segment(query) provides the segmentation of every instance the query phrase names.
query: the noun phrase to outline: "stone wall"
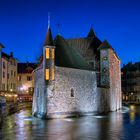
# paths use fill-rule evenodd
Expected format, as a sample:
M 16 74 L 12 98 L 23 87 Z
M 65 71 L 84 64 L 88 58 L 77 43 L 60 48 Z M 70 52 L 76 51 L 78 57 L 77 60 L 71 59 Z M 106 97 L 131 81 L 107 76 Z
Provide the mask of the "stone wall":
M 109 58 L 110 63 L 109 61 L 110 67 L 109 65 L 110 77 L 110 97 L 109 95 L 110 99 L 110 111 L 115 111 L 121 108 L 122 105 L 120 104 L 122 104 L 121 99 L 122 99 L 121 96 L 121 74 L 120 65 L 120 61 L 117 57 L 112 49 L 110 49 L 109 52 L 109 56 L 110 60 Z
M 33 114 L 37 112 L 41 114 L 46 114 L 47 97 L 47 92 L 46 94 L 45 87 L 46 87 L 45 85 L 44 76 L 44 72 L 42 67 L 38 69 L 35 71 L 35 86 L 33 98 L 33 103 L 32 110 Z
M 82 115 L 89 114 L 106 112 L 110 111 L 114 111 L 120 108 L 121 106 L 121 95 L 120 62 L 119 60 L 114 53 L 113 50 L 109 49 L 108 52 L 108 56 L 109 66 L 108 71 L 109 69 L 109 79 L 110 83 L 108 87 L 97 87 L 97 82 L 96 73 L 95 71 L 91 71 L 76 69 L 60 67 L 55 67 L 55 80 L 51 81 L 46 84 L 44 78 L 44 72 L 43 67 L 42 67 L 35 71 L 35 90 L 33 100 L 33 114 L 40 114 L 39 115 L 52 118 L 61 117 L 67 117 L 72 116 L 77 114 Z
M 68 68 L 56 67 L 55 72 L 55 82 L 53 85 L 49 86 L 48 92 L 47 111 L 48 115 L 52 113 L 70 113 L 70 114 L 74 112 L 83 112 L 87 113 L 92 112 L 97 112 L 98 108 L 98 98 L 97 87 L 96 76 L 96 72 L 83 70 L 77 69 Z

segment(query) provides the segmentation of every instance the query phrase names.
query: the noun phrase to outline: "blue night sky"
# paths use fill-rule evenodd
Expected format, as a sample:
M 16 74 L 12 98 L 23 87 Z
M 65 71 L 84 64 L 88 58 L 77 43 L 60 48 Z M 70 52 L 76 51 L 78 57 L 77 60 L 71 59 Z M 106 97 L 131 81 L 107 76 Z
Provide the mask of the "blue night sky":
M 59 21 L 60 25 L 60 34 L 66 38 L 77 37 L 85 37 L 87 34 L 91 26 L 92 25 L 98 37 L 102 40 L 107 39 L 116 51 L 121 59 L 122 63 L 126 63 L 132 60 L 133 62 L 140 61 L 140 47 L 139 43 L 140 37 L 140 2 L 135 0 L 0 0 L 0 42 L 5 46 L 4 51 L 8 53 L 13 50 L 15 56 L 19 61 L 23 62 L 27 60 L 27 57 L 30 62 L 35 62 L 41 53 L 41 52 L 47 29 L 47 22 L 48 12 L 52 13 L 51 14 L 51 25 L 53 36 L 54 38 L 57 33 L 57 25 Z

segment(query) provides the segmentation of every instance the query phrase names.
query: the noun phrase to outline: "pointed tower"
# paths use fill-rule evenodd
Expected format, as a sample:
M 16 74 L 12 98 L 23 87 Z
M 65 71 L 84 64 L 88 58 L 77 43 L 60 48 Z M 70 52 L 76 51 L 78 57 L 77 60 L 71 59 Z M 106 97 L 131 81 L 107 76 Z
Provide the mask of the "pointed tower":
M 44 78 L 47 84 L 48 83 L 49 83 L 54 80 L 54 70 L 55 66 L 54 62 L 55 52 L 55 48 L 52 35 L 50 26 L 48 26 L 48 29 L 46 37 L 44 44 L 43 53 L 43 64 L 44 74 Z
M 93 28 L 91 27 L 89 32 L 87 36 L 88 37 L 96 37 L 95 33 Z

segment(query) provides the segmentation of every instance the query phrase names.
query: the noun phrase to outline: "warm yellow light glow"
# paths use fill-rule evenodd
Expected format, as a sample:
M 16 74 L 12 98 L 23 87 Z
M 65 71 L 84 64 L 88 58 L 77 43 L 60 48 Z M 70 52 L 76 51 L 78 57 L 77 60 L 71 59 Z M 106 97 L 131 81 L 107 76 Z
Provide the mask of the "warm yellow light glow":
M 49 59 L 50 55 L 49 48 L 46 48 L 46 59 Z
M 52 59 L 54 59 L 55 52 L 53 48 L 52 51 Z
M 49 80 L 49 69 L 46 69 L 46 80 Z
M 52 69 L 52 80 L 54 80 L 54 69 Z
M 11 93 L 13 90 L 14 89 L 10 89 Z

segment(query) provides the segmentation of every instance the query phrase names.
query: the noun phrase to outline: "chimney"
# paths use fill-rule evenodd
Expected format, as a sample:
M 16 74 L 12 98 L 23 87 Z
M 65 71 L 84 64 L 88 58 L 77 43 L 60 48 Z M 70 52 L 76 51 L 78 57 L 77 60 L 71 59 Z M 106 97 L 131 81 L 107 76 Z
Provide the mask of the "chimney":
M 13 57 L 13 52 L 10 52 L 10 57 Z

